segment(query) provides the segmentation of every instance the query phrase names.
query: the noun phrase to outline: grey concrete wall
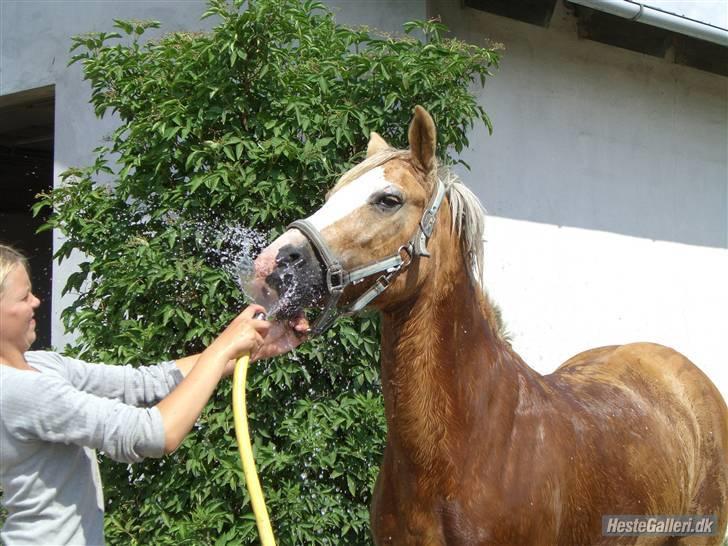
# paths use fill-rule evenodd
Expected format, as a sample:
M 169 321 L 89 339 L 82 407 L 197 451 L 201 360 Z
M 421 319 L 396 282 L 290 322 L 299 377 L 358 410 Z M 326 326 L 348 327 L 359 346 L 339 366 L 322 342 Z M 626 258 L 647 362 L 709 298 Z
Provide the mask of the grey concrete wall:
M 204 1 L 186 1 L 158 0 L 154 2 L 114 1 L 83 1 L 71 0 L 53 1 L 1 0 L 0 5 L 0 94 L 8 94 L 47 85 L 55 85 L 54 184 L 60 183 L 60 174 L 69 167 L 89 165 L 94 159 L 93 149 L 102 144 L 104 137 L 113 131 L 117 122 L 111 115 L 99 120 L 94 114 L 89 102 L 91 90 L 89 83 L 82 80 L 81 65 L 67 66 L 70 59 L 71 37 L 78 34 L 101 31 L 112 32 L 113 19 L 155 19 L 163 22 L 162 28 L 148 35 L 152 37 L 175 30 L 201 30 L 210 26 L 210 21 L 200 22 L 199 18 L 205 7 Z M 72 302 L 73 294 L 60 297 L 67 278 L 73 271 L 80 257 L 73 256 L 59 265 L 54 263 L 53 280 L 53 297 L 46 305 L 51 305 L 53 316 L 51 338 L 54 346 L 62 347 L 69 339 L 60 320 L 60 311 Z M 54 236 L 55 248 L 60 244 L 60 236 L 57 232 Z
M 496 128 L 492 137 L 481 126 L 471 136 L 471 150 L 463 156 L 473 166 L 473 172 L 466 175 L 492 214 L 510 218 L 607 231 L 646 238 L 722 248 L 728 247 L 728 78 L 672 63 L 650 56 L 578 38 L 575 19 L 559 1 L 549 28 L 542 28 L 473 9 L 454 9 L 452 0 L 430 1 L 430 15 L 441 15 L 456 37 L 481 45 L 487 39 L 504 44 L 501 67 L 479 95 Z

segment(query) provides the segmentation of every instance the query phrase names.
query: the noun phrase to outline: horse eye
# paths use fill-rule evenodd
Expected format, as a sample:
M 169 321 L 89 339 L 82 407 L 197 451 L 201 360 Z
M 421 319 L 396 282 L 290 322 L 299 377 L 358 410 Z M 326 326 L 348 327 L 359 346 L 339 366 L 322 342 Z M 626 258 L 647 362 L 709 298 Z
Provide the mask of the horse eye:
M 388 193 L 381 194 L 375 199 L 375 204 L 381 208 L 386 209 L 392 209 L 397 208 L 402 205 L 402 200 L 400 196 L 394 194 Z

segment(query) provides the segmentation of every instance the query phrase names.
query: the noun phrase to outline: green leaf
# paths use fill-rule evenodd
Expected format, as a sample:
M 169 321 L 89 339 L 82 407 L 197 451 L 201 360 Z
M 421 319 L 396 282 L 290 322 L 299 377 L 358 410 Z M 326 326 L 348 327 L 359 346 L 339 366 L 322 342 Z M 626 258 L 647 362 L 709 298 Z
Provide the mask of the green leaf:
M 86 166 L 70 168 L 61 175 L 63 182 L 33 207 L 34 214 L 50 215 L 41 229 L 57 228 L 64 240 L 54 257 L 61 262 L 77 250 L 89 258 L 65 285 L 76 299 L 60 314 L 65 327 L 76 335 L 68 353 L 93 361 L 139 365 L 203 352 L 246 305 L 232 263 L 257 249 L 244 250 L 246 229 L 257 228 L 261 240 L 272 240 L 292 220 L 313 213 L 339 175 L 363 157 L 370 131 L 378 131 L 394 146 L 405 147 L 412 107 L 422 103 L 438 121 L 438 142 L 443 162 L 459 161 L 453 151 L 463 148 L 475 123 L 493 128 L 475 93 L 498 64 L 498 52 L 444 38 L 447 30 L 437 21 L 412 21 L 403 26 L 409 37 L 383 37 L 375 30 L 342 27 L 325 4 L 308 0 L 209 0 L 204 14 L 214 27 L 203 33 L 170 33 L 143 43 L 139 36 L 159 22 L 108 20 L 108 31 L 72 37 L 73 62 L 79 62 L 91 89 L 91 104 L 98 116 L 114 111 L 119 126 Z M 342 319 L 325 335 L 272 362 L 259 361 L 249 370 L 246 394 L 256 459 L 279 543 L 370 545 L 368 510 L 385 440 L 385 422 L 377 364 L 379 331 L 376 315 Z M 223 380 L 181 448 L 169 456 L 129 466 L 101 460 L 106 499 L 105 535 L 108 545 L 253 545 L 259 543 L 234 440 L 230 382 Z

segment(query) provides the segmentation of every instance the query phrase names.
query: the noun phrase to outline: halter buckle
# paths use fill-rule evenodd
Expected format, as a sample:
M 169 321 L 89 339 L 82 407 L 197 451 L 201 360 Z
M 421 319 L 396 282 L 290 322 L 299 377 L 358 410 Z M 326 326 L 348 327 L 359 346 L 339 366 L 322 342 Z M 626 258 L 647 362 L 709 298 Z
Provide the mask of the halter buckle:
M 342 292 L 346 283 L 345 276 L 346 278 L 346 273 L 341 264 L 335 263 L 329 267 L 326 273 L 326 281 L 329 292 Z
M 394 277 L 396 272 L 391 273 L 386 275 L 381 275 L 377 280 L 375 284 L 379 285 L 381 288 L 378 293 L 380 293 L 389 287 Z
M 429 239 L 433 231 L 437 213 L 437 210 L 428 209 L 423 215 L 420 225 L 421 225 L 421 229 L 425 236 Z

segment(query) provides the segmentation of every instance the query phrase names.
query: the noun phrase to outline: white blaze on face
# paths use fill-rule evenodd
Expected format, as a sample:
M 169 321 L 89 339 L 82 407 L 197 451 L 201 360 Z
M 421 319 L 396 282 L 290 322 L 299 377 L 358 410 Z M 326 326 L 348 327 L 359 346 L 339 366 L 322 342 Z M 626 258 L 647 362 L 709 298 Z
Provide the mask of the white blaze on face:
M 385 177 L 383 167 L 377 167 L 367 172 L 332 195 L 322 208 L 307 219 L 316 227 L 319 232 L 354 213 L 358 208 L 366 206 L 372 194 L 379 192 L 392 185 Z M 298 247 L 308 243 L 305 237 L 298 229 L 290 229 L 283 234 L 266 248 L 261 253 L 255 260 L 255 279 L 260 283 L 264 283 L 266 277 L 276 269 L 276 260 L 280 249 L 288 245 Z
M 387 188 L 391 183 L 386 179 L 383 167 L 377 167 L 367 172 L 363 175 L 345 186 L 331 196 L 327 202 L 314 214 L 308 219 L 316 228 L 319 232 L 350 215 L 359 208 L 367 205 L 370 196 Z

